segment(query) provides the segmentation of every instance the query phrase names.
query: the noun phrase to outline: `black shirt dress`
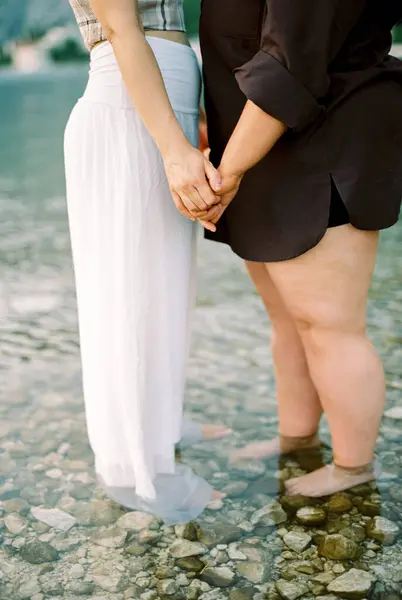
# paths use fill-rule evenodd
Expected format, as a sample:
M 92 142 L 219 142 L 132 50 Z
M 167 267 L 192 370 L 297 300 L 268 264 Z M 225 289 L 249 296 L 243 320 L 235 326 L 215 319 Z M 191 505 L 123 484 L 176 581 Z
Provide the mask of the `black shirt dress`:
M 330 224 L 331 199 L 337 191 L 351 224 L 360 229 L 379 230 L 392 226 L 398 219 L 402 195 L 402 61 L 389 56 L 392 40 L 391 31 L 396 22 L 402 18 L 402 0 L 202 0 L 200 37 L 204 68 L 205 94 L 212 162 L 218 167 L 224 150 L 248 98 L 268 113 L 286 124 L 288 130 L 266 157 L 245 175 L 238 194 L 224 214 L 215 233 L 206 232 L 207 238 L 226 243 L 243 259 L 260 262 L 273 262 L 295 258 L 318 244 Z

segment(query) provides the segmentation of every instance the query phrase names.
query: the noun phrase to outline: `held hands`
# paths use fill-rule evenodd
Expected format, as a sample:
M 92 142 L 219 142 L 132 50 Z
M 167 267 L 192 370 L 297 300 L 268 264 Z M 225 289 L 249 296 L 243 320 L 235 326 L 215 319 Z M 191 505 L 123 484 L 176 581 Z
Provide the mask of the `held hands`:
M 202 152 L 194 148 L 187 142 L 171 151 L 164 157 L 164 163 L 171 193 L 176 207 L 182 215 L 194 221 L 210 214 L 211 208 L 220 203 L 220 198 L 217 194 L 221 187 L 221 176 Z

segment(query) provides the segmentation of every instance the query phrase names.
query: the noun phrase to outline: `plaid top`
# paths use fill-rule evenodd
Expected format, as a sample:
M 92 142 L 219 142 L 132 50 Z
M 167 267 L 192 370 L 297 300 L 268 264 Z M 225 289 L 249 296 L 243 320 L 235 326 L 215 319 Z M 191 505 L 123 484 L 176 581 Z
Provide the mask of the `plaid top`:
M 185 27 L 183 5 L 183 0 L 137 0 L 138 2 L 143 26 L 145 30 L 150 30 L 185 31 Z M 73 10 L 85 43 L 89 50 L 98 42 L 107 40 L 100 24 L 90 6 L 90 0 L 69 0 Z

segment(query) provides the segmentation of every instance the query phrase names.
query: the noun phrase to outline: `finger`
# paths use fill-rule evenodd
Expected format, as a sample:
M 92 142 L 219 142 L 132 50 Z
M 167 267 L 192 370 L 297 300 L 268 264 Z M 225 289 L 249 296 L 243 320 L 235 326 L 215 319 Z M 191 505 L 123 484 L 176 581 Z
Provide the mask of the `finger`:
M 189 219 L 194 222 L 196 220 L 194 216 L 189 212 L 183 203 L 181 198 L 176 192 L 172 191 L 171 192 L 172 196 L 176 207 L 179 212 L 185 217 Z
M 209 184 L 205 181 L 204 183 L 200 184 L 197 189 L 200 196 L 205 203 L 206 210 L 213 206 L 220 202 L 220 198 L 213 192 Z
M 210 186 L 213 191 L 217 192 L 221 189 L 222 185 L 222 178 L 220 174 L 217 169 L 213 166 L 211 162 L 204 157 L 204 167 L 206 176 L 208 180 Z
M 209 209 L 209 205 L 206 198 L 204 196 L 207 190 L 212 196 L 213 194 L 206 182 L 205 185 L 201 184 L 197 185 L 197 187 L 194 187 L 193 196 L 192 194 L 191 198 L 195 204 L 196 203 L 199 208 L 199 211 L 203 212 Z M 206 188 L 206 190 L 203 189 Z
M 212 223 L 208 221 L 199 220 L 199 221 L 204 228 L 210 231 L 215 233 L 216 231 L 216 226 Z
M 197 218 L 199 213 L 206 209 L 206 204 L 201 210 L 194 202 L 194 192 L 192 192 L 192 197 L 190 197 L 190 193 L 187 193 L 180 189 L 179 195 L 183 204 L 188 211 L 195 218 Z M 198 193 L 197 192 L 196 199 L 200 200 Z
M 200 217 L 203 220 L 207 221 L 211 221 L 219 215 L 221 214 L 221 209 L 222 209 L 221 205 L 216 205 L 213 207 L 206 213 Z

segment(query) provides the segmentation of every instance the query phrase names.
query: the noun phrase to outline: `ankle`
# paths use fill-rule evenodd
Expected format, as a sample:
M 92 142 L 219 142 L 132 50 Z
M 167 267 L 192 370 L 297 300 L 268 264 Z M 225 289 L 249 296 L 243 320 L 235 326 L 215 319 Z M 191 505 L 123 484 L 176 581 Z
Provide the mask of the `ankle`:
M 283 452 L 287 452 L 301 449 L 299 450 L 310 448 L 319 445 L 320 441 L 319 439 L 318 432 L 314 432 L 316 433 L 306 436 L 288 436 L 281 434 L 279 435 L 280 445 Z
M 366 464 L 354 467 L 341 465 L 334 460 L 333 464 L 335 469 L 340 474 L 352 476 L 368 474 L 374 474 L 375 470 L 375 461 L 373 460 Z

